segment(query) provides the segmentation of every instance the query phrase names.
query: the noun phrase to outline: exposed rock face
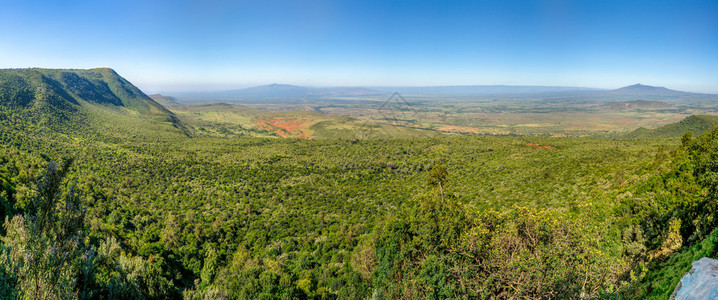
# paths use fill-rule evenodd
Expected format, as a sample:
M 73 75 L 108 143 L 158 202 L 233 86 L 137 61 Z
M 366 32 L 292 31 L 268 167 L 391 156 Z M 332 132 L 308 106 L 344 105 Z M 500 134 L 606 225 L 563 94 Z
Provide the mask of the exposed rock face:
M 718 260 L 716 260 L 705 257 L 692 263 L 693 268 L 683 277 L 676 287 L 670 299 L 718 299 Z

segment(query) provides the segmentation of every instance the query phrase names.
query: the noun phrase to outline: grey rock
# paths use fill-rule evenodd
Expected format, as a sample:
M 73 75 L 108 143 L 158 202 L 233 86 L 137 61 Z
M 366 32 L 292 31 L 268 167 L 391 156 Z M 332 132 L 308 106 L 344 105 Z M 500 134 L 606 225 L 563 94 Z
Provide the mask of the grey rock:
M 670 298 L 671 299 L 681 300 L 688 299 L 718 299 L 718 260 L 717 260 L 704 257 L 692 263 L 693 268 L 682 278 L 674 290 Z

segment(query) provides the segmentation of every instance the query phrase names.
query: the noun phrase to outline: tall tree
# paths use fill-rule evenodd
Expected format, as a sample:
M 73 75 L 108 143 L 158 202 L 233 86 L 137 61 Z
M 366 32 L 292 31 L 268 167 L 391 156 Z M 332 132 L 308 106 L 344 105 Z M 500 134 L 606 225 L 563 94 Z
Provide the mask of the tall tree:
M 26 208 L 25 212 L 5 221 L 6 236 L 1 237 L 3 245 L 0 263 L 6 276 L 5 282 L 14 298 L 33 299 L 60 299 L 75 298 L 79 296 L 78 292 L 89 278 L 92 262 L 92 254 L 85 245 L 86 235 L 83 229 L 84 212 L 74 183 L 68 183 L 65 178 L 72 164 L 72 159 L 65 159 L 59 168 L 54 161 L 49 161 L 45 172 L 36 182 L 36 187 Z

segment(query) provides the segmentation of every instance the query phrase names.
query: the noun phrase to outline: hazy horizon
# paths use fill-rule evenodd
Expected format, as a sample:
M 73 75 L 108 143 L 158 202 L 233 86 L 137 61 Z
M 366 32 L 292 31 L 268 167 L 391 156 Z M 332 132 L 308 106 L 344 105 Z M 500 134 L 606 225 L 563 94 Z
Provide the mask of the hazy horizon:
M 429 1 L 304 2 L 284 1 L 243 2 L 231 1 L 62 1 L 12 1 L 3 5 L 0 21 L 0 34 L 5 40 L 0 46 L 0 68 L 83 68 L 110 67 L 148 93 L 229 90 L 275 83 L 317 87 L 428 86 L 491 85 L 562 86 L 613 89 L 638 83 L 697 93 L 718 93 L 718 3 L 714 1 L 683 1 L 678 3 L 629 1 L 577 2 L 561 1 L 489 1 L 476 3 L 472 1 L 433 2 Z
M 324 88 L 356 88 L 379 89 L 404 88 L 435 88 L 458 87 L 505 87 L 509 88 L 514 87 L 529 87 L 552 88 L 560 88 L 569 91 L 573 89 L 578 90 L 594 90 L 598 91 L 603 90 L 612 90 L 626 87 L 638 84 L 646 85 L 642 83 L 634 83 L 616 87 L 608 88 L 602 88 L 579 86 L 562 86 L 540 85 L 505 85 L 501 84 L 489 85 L 476 84 L 472 85 L 435 85 L 393 86 L 388 85 L 384 86 L 350 86 L 346 85 L 340 86 L 331 86 L 327 85 L 323 86 L 301 85 L 274 82 L 265 84 L 250 86 L 208 89 L 180 90 L 165 90 L 143 91 L 149 94 L 160 94 L 172 96 L 172 93 L 181 94 L 206 93 L 223 92 L 275 85 L 292 86 L 307 88 L 323 89 Z M 672 90 L 676 90 L 669 87 L 664 87 Z M 681 91 L 684 92 L 694 92 L 692 91 Z M 658 86 L 650 86 L 653 87 L 660 87 Z

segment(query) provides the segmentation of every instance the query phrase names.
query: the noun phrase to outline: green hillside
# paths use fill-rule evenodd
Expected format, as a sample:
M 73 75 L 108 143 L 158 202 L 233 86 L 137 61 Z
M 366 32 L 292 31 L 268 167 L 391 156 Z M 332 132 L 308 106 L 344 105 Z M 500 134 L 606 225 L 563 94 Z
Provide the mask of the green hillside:
M 45 107 L 71 112 L 77 111 L 78 107 L 86 103 L 99 104 L 108 106 L 121 107 L 131 112 L 159 120 L 171 122 L 171 113 L 158 104 L 133 85 L 109 68 L 101 68 L 86 70 L 34 69 L 0 69 L 0 105 L 30 109 L 38 109 Z
M 165 107 L 166 108 L 174 108 L 182 106 L 182 104 L 178 103 L 176 98 L 159 94 L 152 94 L 154 95 L 149 95 L 149 97 L 159 104 Z
M 632 132 L 626 135 L 626 138 L 677 138 L 682 136 L 689 131 L 693 134 L 698 135 L 715 128 L 716 122 L 718 122 L 718 116 L 706 115 L 692 115 L 676 123 L 665 125 L 655 129 L 639 128 Z
M 124 138 L 128 128 L 144 127 L 149 130 L 172 131 L 183 134 L 184 128 L 174 114 L 157 103 L 125 79 L 109 68 L 101 68 L 86 70 L 36 69 L 0 69 L 0 121 L 6 126 L 28 131 L 45 131 L 49 129 L 55 132 L 71 133 L 77 135 L 102 135 Z

